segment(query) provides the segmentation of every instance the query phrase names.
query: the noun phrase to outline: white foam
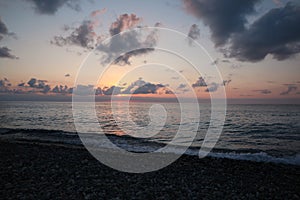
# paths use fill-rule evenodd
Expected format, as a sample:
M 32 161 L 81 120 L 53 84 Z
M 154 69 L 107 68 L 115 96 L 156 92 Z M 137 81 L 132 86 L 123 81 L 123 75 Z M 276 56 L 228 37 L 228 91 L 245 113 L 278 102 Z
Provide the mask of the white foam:
M 258 153 L 209 153 L 209 156 L 212 157 L 221 158 L 225 158 L 237 160 L 245 160 L 259 162 L 264 162 L 281 163 L 295 165 L 300 165 L 300 154 L 294 155 L 296 156 L 282 157 L 274 157 L 264 152 L 260 152 Z

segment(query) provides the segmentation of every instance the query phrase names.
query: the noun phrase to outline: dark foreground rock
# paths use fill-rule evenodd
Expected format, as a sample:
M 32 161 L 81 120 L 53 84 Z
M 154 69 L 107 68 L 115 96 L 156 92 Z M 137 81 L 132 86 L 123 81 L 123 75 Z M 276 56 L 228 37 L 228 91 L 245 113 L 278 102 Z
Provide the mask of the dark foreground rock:
M 20 144 L 4 142 L 0 142 L 0 199 L 300 199 L 300 167 L 289 165 L 220 159 L 209 158 L 201 159 L 190 156 L 184 156 L 169 166 L 159 171 L 142 174 L 133 174 L 120 172 L 107 167 L 96 160 L 84 148 L 71 148 L 67 147 L 36 144 Z

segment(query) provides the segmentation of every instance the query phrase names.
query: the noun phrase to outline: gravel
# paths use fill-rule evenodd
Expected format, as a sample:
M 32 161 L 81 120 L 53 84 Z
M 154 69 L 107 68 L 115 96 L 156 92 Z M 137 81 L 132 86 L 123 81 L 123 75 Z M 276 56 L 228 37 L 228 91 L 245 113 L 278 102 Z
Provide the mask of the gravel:
M 252 162 L 215 158 L 206 158 L 202 159 L 192 156 L 183 156 L 175 162 L 167 167 L 158 171 L 141 174 L 133 174 L 116 171 L 102 164 L 90 155 L 88 151 L 83 148 L 73 148 L 65 146 L 25 143 L 15 143 L 0 141 L 1 156 L 0 173 L 0 199 L 300 199 L 300 167 L 291 165 Z

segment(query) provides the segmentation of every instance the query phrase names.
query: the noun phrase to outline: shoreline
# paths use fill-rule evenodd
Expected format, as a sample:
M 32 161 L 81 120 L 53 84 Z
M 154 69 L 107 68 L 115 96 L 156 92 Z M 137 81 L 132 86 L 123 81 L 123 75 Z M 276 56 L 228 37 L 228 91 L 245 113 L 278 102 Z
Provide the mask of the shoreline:
M 0 128 L 0 141 L 3 141 L 15 143 L 29 143 L 54 146 L 66 146 L 69 148 L 84 148 L 80 136 L 75 132 L 69 132 L 61 130 L 33 129 L 22 129 Z M 279 163 L 300 166 L 300 153 L 283 155 L 283 154 L 276 155 L 267 150 L 251 149 L 223 149 L 214 147 L 207 157 L 218 158 L 225 158 L 233 160 L 245 160 L 257 162 L 274 163 Z M 155 151 L 160 148 L 165 147 L 164 143 L 157 142 L 139 138 L 132 137 L 128 135 L 122 135 L 108 134 L 107 137 L 112 143 L 125 150 L 137 153 L 146 153 Z M 200 148 L 196 146 L 190 146 L 183 155 L 186 155 L 198 157 L 198 155 Z M 104 143 L 99 146 L 100 150 L 114 151 L 115 147 Z M 93 145 L 92 140 L 99 140 L 98 134 L 90 133 L 86 135 L 90 141 L 89 145 Z M 170 146 L 170 154 L 182 154 L 176 151 L 177 146 Z
M 160 170 L 143 174 L 133 174 L 116 171 L 102 164 L 89 154 L 85 148 L 71 148 L 67 146 L 48 145 L 28 143 L 14 143 L 7 141 L 0 141 L 1 155 L 1 199 L 47 199 L 51 198 L 84 199 L 114 198 L 125 199 L 172 199 L 176 198 L 197 199 L 222 199 L 227 198 L 239 199 L 243 198 L 252 199 L 300 199 L 300 167 L 291 165 L 258 162 L 211 157 L 202 159 L 192 156 L 184 155 L 170 165 Z

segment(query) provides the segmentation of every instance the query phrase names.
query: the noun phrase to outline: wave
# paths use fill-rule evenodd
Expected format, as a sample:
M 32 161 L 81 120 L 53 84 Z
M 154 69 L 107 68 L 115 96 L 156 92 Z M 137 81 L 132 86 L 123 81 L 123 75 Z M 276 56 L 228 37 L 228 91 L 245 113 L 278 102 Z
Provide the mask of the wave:
M 209 156 L 219 158 L 224 158 L 238 160 L 245 160 L 259 162 L 264 162 L 279 163 L 295 165 L 300 165 L 300 154 L 294 155 L 296 156 L 279 157 L 275 157 L 270 155 L 265 152 L 260 152 L 258 153 L 210 153 Z
M 82 141 L 76 132 L 67 132 L 59 130 L 31 129 L 16 129 L 0 128 L 0 140 L 5 141 L 15 142 L 38 143 L 54 145 L 62 145 L 70 147 L 83 147 Z M 258 152 L 254 149 L 245 150 L 241 151 L 225 149 L 215 149 L 207 155 L 208 157 L 229 159 L 238 160 L 244 160 L 258 162 L 263 162 L 280 163 L 292 165 L 300 165 L 300 153 L 292 156 L 278 157 L 272 156 L 265 152 Z M 119 147 L 124 149 L 128 151 L 141 153 L 158 151 L 167 144 L 165 144 L 156 142 L 145 139 L 136 138 L 126 135 L 121 136 L 112 134 L 107 136 L 113 144 L 109 143 L 101 143 L 101 148 L 110 148 L 108 149 Z M 85 134 L 86 141 L 89 145 L 93 145 L 93 142 L 98 138 L 99 134 Z M 198 156 L 199 151 L 199 147 L 191 147 L 186 150 L 185 154 L 192 156 Z M 181 152 L 180 147 L 176 146 L 170 147 L 172 148 L 168 148 L 168 152 L 164 151 L 166 153 L 177 153 Z M 96 142 L 99 148 L 99 141 Z

